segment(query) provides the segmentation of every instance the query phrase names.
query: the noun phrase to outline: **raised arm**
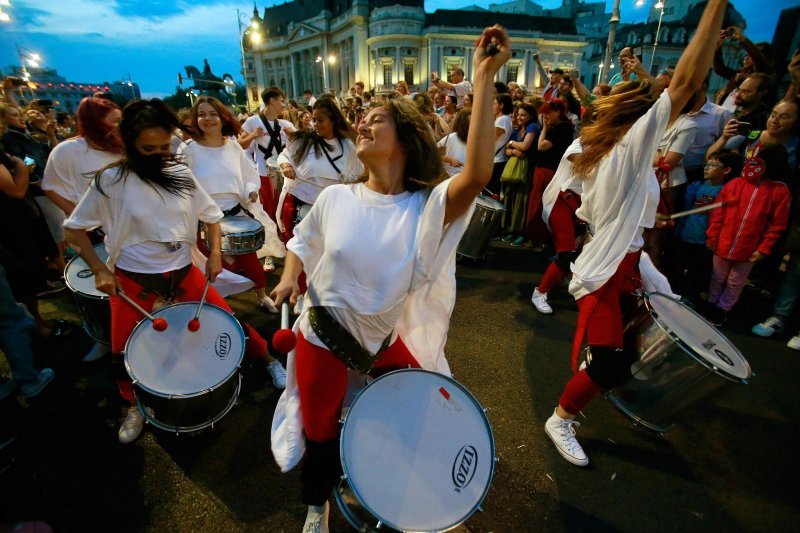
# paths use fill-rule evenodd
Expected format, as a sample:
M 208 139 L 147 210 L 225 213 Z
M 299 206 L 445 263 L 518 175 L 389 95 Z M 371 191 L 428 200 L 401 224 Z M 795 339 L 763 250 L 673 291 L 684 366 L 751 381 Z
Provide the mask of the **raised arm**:
M 676 119 L 687 102 L 701 88 L 712 61 L 721 24 L 728 4 L 728 0 L 709 0 L 700 20 L 695 34 L 679 60 L 669 88 L 669 94 L 672 104 L 670 121 Z
M 736 70 L 729 67 L 725 64 L 722 52 L 722 46 L 724 42 L 724 37 L 720 35 L 718 38 L 713 58 L 713 69 L 716 74 L 726 79 L 731 79 L 735 77 L 737 73 Z
M 444 223 L 447 224 L 467 211 L 474 200 L 487 184 L 491 176 L 493 165 L 493 151 L 485 149 L 489 146 L 494 146 L 495 132 L 492 105 L 495 74 L 510 57 L 510 39 L 505 29 L 498 25 L 485 29 L 477 43 L 473 58 L 473 82 L 474 98 L 467 142 L 466 157 L 463 171 L 454 177 L 448 189 Z M 493 55 L 486 54 L 486 48 L 494 37 L 498 52 Z
M 800 94 L 800 51 L 794 53 L 794 55 L 788 67 L 788 70 L 791 78 L 791 82 L 783 99 L 785 101 L 794 101 Z

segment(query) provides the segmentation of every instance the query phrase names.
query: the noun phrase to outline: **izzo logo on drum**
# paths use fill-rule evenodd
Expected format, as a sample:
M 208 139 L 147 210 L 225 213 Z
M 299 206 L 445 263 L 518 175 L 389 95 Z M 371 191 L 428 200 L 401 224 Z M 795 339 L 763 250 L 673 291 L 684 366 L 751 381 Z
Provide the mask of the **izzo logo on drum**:
M 231 336 L 227 333 L 222 333 L 217 336 L 215 343 L 215 351 L 218 356 L 223 359 L 227 356 L 230 350 L 231 342 Z
M 472 480 L 475 474 L 477 468 L 478 456 L 476 449 L 470 445 L 465 445 L 459 451 L 454 461 L 452 469 L 452 480 L 454 484 L 454 490 L 460 493 L 462 489 L 466 488 Z
M 723 361 L 730 366 L 734 366 L 734 363 L 729 356 L 720 350 L 715 347 L 716 343 L 709 339 L 701 345 L 709 351 L 713 349 L 715 354 Z
M 93 271 L 90 269 L 83 269 L 79 271 L 78 270 L 77 276 L 78 278 L 85 279 L 94 276 Z

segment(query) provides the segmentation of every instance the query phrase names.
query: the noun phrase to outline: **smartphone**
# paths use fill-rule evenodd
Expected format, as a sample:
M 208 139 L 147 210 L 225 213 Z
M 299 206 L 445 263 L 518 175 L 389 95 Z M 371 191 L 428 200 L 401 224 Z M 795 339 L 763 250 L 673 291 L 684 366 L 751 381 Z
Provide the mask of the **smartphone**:
M 540 54 L 536 53 L 533 56 L 534 61 L 539 59 L 539 55 Z
M 737 124 L 737 133 L 740 135 L 746 136 L 749 134 L 751 127 L 751 123 L 747 122 L 738 121 Z
M 633 54 L 639 61 L 641 63 L 643 59 L 643 47 L 641 46 L 637 46 L 632 48 L 632 52 Z
M 36 164 L 36 161 L 30 157 L 28 156 L 26 156 L 23 161 L 26 166 L 30 166 Z

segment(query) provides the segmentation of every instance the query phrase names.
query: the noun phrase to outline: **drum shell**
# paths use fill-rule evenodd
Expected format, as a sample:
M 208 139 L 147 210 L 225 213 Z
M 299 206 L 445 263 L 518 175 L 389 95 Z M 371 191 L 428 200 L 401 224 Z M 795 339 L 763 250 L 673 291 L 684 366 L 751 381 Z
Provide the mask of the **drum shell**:
M 723 392 L 732 384 L 747 382 L 721 372 L 697 354 L 675 335 L 664 328 L 649 309 L 642 304 L 627 324 L 625 330 L 625 346 L 636 351 L 638 358 L 631 368 L 633 377 L 624 384 L 607 393 L 607 397 L 618 410 L 638 424 L 657 432 L 671 431 L 679 415 L 688 408 Z
M 72 292 L 75 304 L 79 311 L 83 320 L 83 327 L 86 333 L 95 341 L 102 344 L 110 346 L 111 342 L 111 317 L 110 302 L 109 298 L 102 298 L 78 292 Z
M 180 396 L 169 396 L 155 393 L 135 383 L 137 404 L 150 423 L 163 430 L 179 433 L 187 433 L 201 430 L 211 427 L 228 413 L 235 404 L 239 394 L 241 379 L 238 370 L 224 382 L 212 389 L 194 395 Z
M 274 189 L 278 195 L 283 188 L 284 177 L 282 172 L 277 162 L 277 156 L 272 156 L 266 161 L 269 173 L 269 176 L 272 181 Z
M 468 258 L 479 259 L 484 257 L 489 243 L 501 223 L 502 215 L 505 209 L 500 203 L 485 197 L 479 196 L 474 212 L 457 248 L 457 253 Z
M 221 253 L 227 255 L 242 255 L 258 251 L 265 245 L 265 228 L 261 226 L 253 231 L 233 232 L 227 232 L 221 229 Z M 203 230 L 203 240 L 207 248 L 210 249 L 207 236 Z

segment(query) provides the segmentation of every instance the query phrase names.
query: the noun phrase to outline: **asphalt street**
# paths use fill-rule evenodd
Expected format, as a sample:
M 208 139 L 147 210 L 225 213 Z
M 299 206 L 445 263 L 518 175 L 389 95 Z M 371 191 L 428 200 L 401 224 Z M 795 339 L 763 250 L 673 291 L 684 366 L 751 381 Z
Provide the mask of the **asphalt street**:
M 553 316 L 539 315 L 530 303 L 530 295 L 549 258 L 532 250 L 493 242 L 488 259 L 458 261 L 458 296 L 446 351 L 454 375 L 487 410 L 496 442 L 497 460 L 492 486 L 480 510 L 458 528 L 462 531 L 796 531 L 800 513 L 792 479 L 800 470 L 793 426 L 799 415 L 797 353 L 784 346 L 790 334 L 764 340 L 749 334 L 749 327 L 766 316 L 769 302 L 756 291 L 747 291 L 723 330 L 747 358 L 755 374 L 748 384 L 729 384 L 719 395 L 696 402 L 680 415 L 675 429 L 661 436 L 635 426 L 602 397 L 585 409 L 577 434 L 592 463 L 586 468 L 578 468 L 561 459 L 542 429 L 570 375 L 569 354 L 577 308 L 563 286 L 552 293 Z M 33 519 L 47 521 L 57 531 L 300 531 L 306 512 L 299 500 L 299 471 L 281 475 L 269 451 L 269 427 L 279 392 L 272 388 L 262 363 L 245 365 L 244 384 L 237 406 L 212 430 L 196 436 L 175 436 L 148 426 L 141 438 L 129 446 L 117 443 L 117 429 L 126 408 L 114 389 L 110 358 L 85 365 L 79 358 L 92 344 L 80 330 L 66 339 L 35 343 L 38 363 L 56 370 L 56 380 L 40 398 L 3 402 L 0 424 L 20 426 L 12 467 L 0 475 L 0 524 Z M 236 312 L 270 338 L 279 321 L 256 307 L 254 294 L 244 294 L 231 299 Z M 68 293 L 42 300 L 46 317 L 79 319 Z M 351 530 L 334 504 L 330 523 L 333 531 Z

